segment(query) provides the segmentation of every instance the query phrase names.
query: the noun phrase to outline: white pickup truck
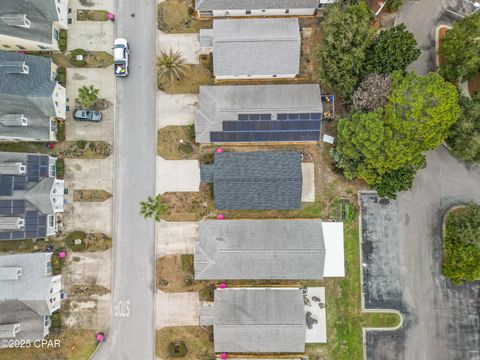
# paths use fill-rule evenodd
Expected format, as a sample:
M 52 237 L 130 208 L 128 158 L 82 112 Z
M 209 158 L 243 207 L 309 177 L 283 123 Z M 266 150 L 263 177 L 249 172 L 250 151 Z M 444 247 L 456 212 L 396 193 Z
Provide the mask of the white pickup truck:
M 121 38 L 117 38 L 114 42 L 113 52 L 114 58 L 114 69 L 116 77 L 124 77 L 128 75 L 128 66 L 129 50 L 128 43 L 125 39 Z

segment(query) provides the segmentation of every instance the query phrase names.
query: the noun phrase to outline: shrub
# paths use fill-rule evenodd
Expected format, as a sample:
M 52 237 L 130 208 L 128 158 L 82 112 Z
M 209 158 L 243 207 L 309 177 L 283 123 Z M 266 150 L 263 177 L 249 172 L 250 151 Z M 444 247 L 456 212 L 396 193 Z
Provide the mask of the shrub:
M 50 317 L 51 321 L 51 327 L 57 329 L 59 329 L 61 326 L 61 321 L 60 314 L 57 310 L 57 312 L 52 313 Z
M 56 135 L 57 141 L 65 141 L 65 122 L 63 121 L 57 121 L 57 131 Z
M 65 67 L 59 67 L 57 70 L 57 72 L 56 81 L 63 86 L 67 85 L 66 84 L 66 71 Z
M 168 353 L 170 357 L 175 358 L 182 358 L 186 356 L 187 352 L 187 348 L 184 342 L 180 341 L 175 341 L 177 342 L 171 342 L 168 346 Z
M 454 211 L 447 216 L 446 221 L 446 225 L 443 242 L 443 272 L 444 276 L 450 279 L 456 284 L 460 284 L 466 281 L 474 281 L 480 279 L 480 206 L 472 203 L 465 209 Z
M 181 255 L 181 270 L 184 272 L 188 273 L 193 274 L 194 270 L 194 262 L 193 255 Z
M 87 144 L 87 141 L 85 140 L 77 140 L 76 143 L 77 148 L 81 150 L 84 150 Z
M 60 158 L 59 157 L 56 161 L 56 176 L 59 178 L 63 178 L 64 176 L 64 159 Z
M 185 154 L 189 154 L 193 152 L 193 147 L 190 143 L 186 142 L 181 142 L 178 146 L 178 150 L 181 152 Z
M 62 265 L 62 261 L 59 256 L 58 253 L 54 253 L 51 258 L 51 262 L 54 276 L 55 275 L 59 275 L 61 273 Z
M 385 6 L 387 10 L 392 11 L 396 11 L 403 5 L 403 1 L 405 0 L 387 0 L 387 2 Z
M 73 64 L 71 65 L 82 67 L 86 65 L 86 58 L 88 54 L 88 52 L 83 49 L 76 49 L 72 51 L 70 57 L 70 62 Z M 77 57 L 77 56 L 81 56 L 83 57 L 82 60 L 78 60 Z
M 63 29 L 61 29 L 59 33 L 59 41 L 58 39 L 59 47 L 60 51 L 66 51 L 67 47 L 67 31 Z

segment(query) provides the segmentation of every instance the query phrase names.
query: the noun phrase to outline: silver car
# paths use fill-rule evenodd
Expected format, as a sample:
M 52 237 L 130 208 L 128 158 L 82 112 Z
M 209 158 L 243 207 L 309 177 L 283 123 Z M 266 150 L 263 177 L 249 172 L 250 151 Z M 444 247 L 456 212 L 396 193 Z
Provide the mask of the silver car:
M 85 121 L 100 122 L 102 119 L 102 114 L 100 111 L 91 109 L 79 109 L 74 111 L 73 118 L 78 121 Z

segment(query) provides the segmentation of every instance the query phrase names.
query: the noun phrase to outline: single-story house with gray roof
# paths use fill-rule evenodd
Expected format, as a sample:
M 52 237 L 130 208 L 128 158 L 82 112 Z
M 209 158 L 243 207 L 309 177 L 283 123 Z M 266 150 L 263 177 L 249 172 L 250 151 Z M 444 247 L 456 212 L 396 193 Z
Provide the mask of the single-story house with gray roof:
M 68 23 L 68 0 L 38 0 L 34 1 L 24 0 L 2 0 L 0 8 L 0 50 L 11 51 L 27 50 L 28 51 L 59 50 L 60 29 L 67 29 Z
M 333 277 L 341 277 L 345 276 L 344 263 L 343 223 L 330 223 L 317 219 L 299 220 L 301 219 L 276 220 L 204 220 L 199 223 L 198 235 L 195 245 L 194 266 L 195 280 L 321 280 L 324 276 Z
M 216 86 L 201 86 L 199 92 L 199 105 L 195 112 L 195 135 L 197 143 L 260 142 L 304 142 L 319 141 L 320 137 L 323 110 L 321 90 L 319 84 L 288 84 L 276 85 L 238 85 Z
M 215 208 L 221 210 L 248 210 L 297 209 L 301 206 L 303 178 L 301 164 L 301 155 L 296 152 L 241 152 L 237 153 L 229 152 L 216 152 L 214 158 L 214 164 L 201 166 L 201 183 L 213 183 Z
M 214 333 L 214 351 L 220 353 L 303 353 L 305 349 L 305 344 L 307 327 L 304 306 L 304 298 L 302 289 L 294 288 L 229 288 L 215 290 L 214 297 L 214 303 L 209 306 L 202 306 L 200 310 L 200 324 L 204 326 L 213 325 Z
M 200 29 L 200 45 L 204 51 L 211 51 L 213 55 L 213 67 L 215 79 L 250 79 L 273 78 L 294 78 L 299 72 L 301 39 L 298 18 L 275 18 L 273 19 L 246 19 L 224 20 L 214 20 L 212 29 Z
M 0 140 L 23 141 L 56 141 L 57 124 L 56 119 L 66 119 L 66 89 L 55 80 L 57 66 L 48 58 L 4 51 L 0 51 L 0 93 Z
M 53 275 L 51 261 L 52 253 L 27 253 L 23 254 L 0 255 L 0 339 L 25 340 L 32 340 L 41 339 L 49 333 L 50 323 L 50 315 L 60 309 L 61 275 Z
M 195 0 L 195 9 L 198 15 L 201 17 L 255 16 L 310 16 L 315 14 L 317 8 L 322 8 L 327 4 L 335 2 L 337 0 Z

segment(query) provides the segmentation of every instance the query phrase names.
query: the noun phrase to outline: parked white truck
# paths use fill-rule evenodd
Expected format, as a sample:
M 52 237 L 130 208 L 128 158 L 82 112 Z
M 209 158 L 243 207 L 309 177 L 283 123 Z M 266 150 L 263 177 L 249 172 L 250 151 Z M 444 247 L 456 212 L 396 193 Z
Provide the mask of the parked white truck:
M 127 40 L 122 38 L 117 38 L 114 42 L 113 52 L 114 58 L 114 69 L 116 77 L 124 77 L 128 75 L 128 67 L 129 49 Z

